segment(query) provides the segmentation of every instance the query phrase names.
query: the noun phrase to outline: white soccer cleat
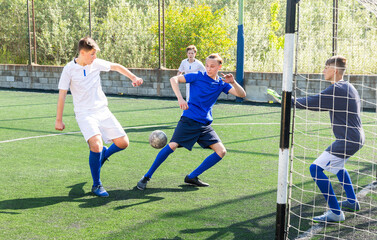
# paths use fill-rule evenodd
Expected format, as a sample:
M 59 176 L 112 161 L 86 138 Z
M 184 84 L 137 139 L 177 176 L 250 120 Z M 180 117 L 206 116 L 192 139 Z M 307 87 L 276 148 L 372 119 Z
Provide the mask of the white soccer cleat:
M 338 215 L 334 213 L 330 210 L 329 210 L 322 215 L 318 216 L 317 216 L 313 218 L 313 221 L 317 223 L 322 222 L 343 222 L 345 220 L 345 216 L 343 212 L 341 211 L 340 210 L 340 215 Z

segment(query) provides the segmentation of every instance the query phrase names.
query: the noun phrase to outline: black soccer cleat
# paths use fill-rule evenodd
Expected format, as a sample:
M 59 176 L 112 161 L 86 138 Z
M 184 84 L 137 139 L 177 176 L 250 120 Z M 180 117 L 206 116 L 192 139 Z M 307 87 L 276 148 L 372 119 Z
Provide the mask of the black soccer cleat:
M 206 183 L 201 181 L 198 177 L 195 177 L 190 179 L 188 176 L 189 175 L 187 175 L 184 180 L 185 184 L 186 183 L 200 187 L 207 187 L 210 185 Z
M 139 181 L 137 184 L 137 188 L 140 190 L 144 190 L 145 189 L 147 184 L 150 179 L 150 178 L 143 176 Z

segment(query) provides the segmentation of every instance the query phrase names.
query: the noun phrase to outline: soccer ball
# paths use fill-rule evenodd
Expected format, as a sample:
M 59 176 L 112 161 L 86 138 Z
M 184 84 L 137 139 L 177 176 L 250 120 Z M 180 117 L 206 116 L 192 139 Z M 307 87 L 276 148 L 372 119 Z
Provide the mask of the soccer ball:
M 165 133 L 163 131 L 159 130 L 156 130 L 152 132 L 149 137 L 149 142 L 152 147 L 157 149 L 161 149 L 162 148 L 166 145 L 167 141 L 167 137 Z

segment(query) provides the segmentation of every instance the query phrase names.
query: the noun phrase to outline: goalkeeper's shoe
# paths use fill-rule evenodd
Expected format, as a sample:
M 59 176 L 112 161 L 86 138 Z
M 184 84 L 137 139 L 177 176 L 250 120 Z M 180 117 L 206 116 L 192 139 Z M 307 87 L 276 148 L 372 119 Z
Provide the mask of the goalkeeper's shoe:
M 267 93 L 273 97 L 278 103 L 281 103 L 281 97 L 275 90 L 271 89 L 268 88 L 267 91 Z
M 187 175 L 184 180 L 184 182 L 190 184 L 200 187 L 206 187 L 210 185 L 206 183 L 201 181 L 198 177 L 191 178 L 187 177 L 189 176 Z
M 105 189 L 104 189 L 102 185 L 97 185 L 99 186 L 93 186 L 92 189 L 92 193 L 99 197 L 108 197 L 109 195 Z
M 330 222 L 343 222 L 345 220 L 345 216 L 343 212 L 341 211 L 340 210 L 340 215 L 338 215 L 334 213 L 330 210 L 329 210 L 322 215 L 318 216 L 317 216 L 313 218 L 313 221 L 317 223 Z
M 343 211 L 348 211 L 355 212 L 360 210 L 360 205 L 358 201 L 356 201 L 353 203 L 351 203 L 347 200 L 343 201 L 338 203 Z
M 104 157 L 106 152 L 108 148 L 105 146 L 103 146 L 103 149 L 101 155 L 101 168 L 105 162 L 108 161 L 109 161 L 109 159 Z
M 137 188 L 140 190 L 145 190 L 146 187 L 148 182 L 150 179 L 151 178 L 147 177 L 143 176 L 139 181 L 137 184 Z

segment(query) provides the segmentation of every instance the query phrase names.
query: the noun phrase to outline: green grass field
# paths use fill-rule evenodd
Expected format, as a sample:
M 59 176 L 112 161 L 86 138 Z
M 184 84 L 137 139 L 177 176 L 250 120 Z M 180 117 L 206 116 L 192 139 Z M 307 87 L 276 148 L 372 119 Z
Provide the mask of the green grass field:
M 201 175 L 202 179 L 212 185 L 207 188 L 198 188 L 184 184 L 183 178 L 199 165 L 213 151 L 195 145 L 193 151 L 179 149 L 166 160 L 156 172 L 145 191 L 140 191 L 135 188 L 137 182 L 150 167 L 158 151 L 149 146 L 148 139 L 150 132 L 156 129 L 163 130 L 170 139 L 181 114 L 176 100 L 120 97 L 114 96 L 108 97 L 110 109 L 124 127 L 130 139 L 129 148 L 112 156 L 102 169 L 101 178 L 105 188 L 110 194 L 109 198 L 94 197 L 90 192 L 92 182 L 88 162 L 88 148 L 80 132 L 74 117 L 71 94 L 67 96 L 63 120 L 66 124 L 65 135 L 54 130 L 57 98 L 58 94 L 0 90 L 0 183 L 0 239 L 209 239 L 274 239 L 275 229 L 276 196 L 280 124 L 280 107 L 276 105 L 237 104 L 230 102 L 220 102 L 214 106 L 214 128 L 222 140 L 228 151 L 224 159 L 215 166 Z M 313 183 L 309 178 L 305 185 L 313 188 Z
M 75 121 L 71 95 L 67 96 L 63 120 L 66 125 L 66 135 L 46 136 L 59 133 L 54 130 L 57 94 L 0 90 L 0 157 L 1 161 L 0 180 L 0 239 L 204 239 L 270 239 L 274 238 L 280 108 L 276 106 L 261 106 L 220 103 L 214 106 L 214 127 L 228 151 L 226 157 L 217 165 L 203 174 L 201 178 L 212 185 L 207 188 L 197 188 L 183 184 L 184 177 L 199 165 L 204 158 L 212 152 L 195 145 L 192 153 L 185 149 L 179 149 L 167 159 L 156 172 L 145 191 L 135 189 L 136 183 L 149 168 L 158 151 L 149 146 L 148 139 L 150 132 L 155 129 L 164 130 L 170 139 L 181 113 L 176 100 L 164 100 L 118 97 L 109 97 L 109 107 L 124 127 L 130 139 L 129 149 L 112 156 L 102 169 L 101 180 L 111 197 L 104 199 L 90 195 L 91 179 L 88 163 L 88 148 Z M 10 142 L 3 141 L 35 136 L 45 136 Z

